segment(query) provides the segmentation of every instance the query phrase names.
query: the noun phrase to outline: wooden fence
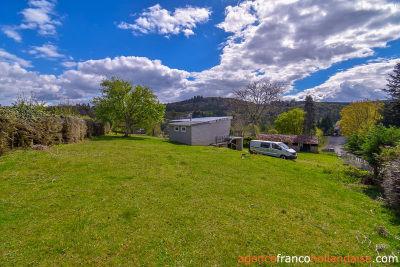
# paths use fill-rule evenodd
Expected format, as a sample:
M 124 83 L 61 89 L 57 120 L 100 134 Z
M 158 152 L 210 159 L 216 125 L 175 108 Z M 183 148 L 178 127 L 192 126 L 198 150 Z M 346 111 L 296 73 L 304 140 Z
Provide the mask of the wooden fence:
M 350 165 L 355 166 L 361 168 L 370 172 L 373 172 L 373 168 L 371 167 L 367 161 L 352 154 L 347 152 L 343 153 L 338 156 L 341 157 L 343 159 L 344 163 Z

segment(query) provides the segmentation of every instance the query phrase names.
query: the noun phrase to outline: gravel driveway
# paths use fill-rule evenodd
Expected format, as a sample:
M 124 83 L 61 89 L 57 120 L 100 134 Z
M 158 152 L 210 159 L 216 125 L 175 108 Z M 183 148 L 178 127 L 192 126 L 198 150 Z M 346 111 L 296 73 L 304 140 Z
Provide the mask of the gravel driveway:
M 333 148 L 335 151 L 335 153 L 342 153 L 345 151 L 343 145 L 347 141 L 347 137 L 341 136 L 337 137 L 330 137 L 328 142 L 325 148 Z

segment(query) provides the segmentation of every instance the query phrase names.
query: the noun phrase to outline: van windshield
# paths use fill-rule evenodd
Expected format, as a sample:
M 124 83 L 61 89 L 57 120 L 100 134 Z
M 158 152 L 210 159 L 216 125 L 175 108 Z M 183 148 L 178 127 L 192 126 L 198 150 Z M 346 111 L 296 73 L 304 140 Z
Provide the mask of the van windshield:
M 280 143 L 280 146 L 284 149 L 289 149 L 291 148 L 284 143 Z

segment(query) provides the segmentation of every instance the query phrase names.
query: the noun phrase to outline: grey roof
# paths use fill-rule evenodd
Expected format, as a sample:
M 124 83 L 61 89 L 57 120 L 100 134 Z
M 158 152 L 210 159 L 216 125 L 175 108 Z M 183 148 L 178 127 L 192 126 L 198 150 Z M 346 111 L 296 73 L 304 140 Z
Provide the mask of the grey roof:
M 186 119 L 172 120 L 169 124 L 169 125 L 176 126 L 191 126 L 195 125 L 211 123 L 219 121 L 224 120 L 232 119 L 232 116 L 227 116 L 225 117 L 204 117 L 200 118 Z

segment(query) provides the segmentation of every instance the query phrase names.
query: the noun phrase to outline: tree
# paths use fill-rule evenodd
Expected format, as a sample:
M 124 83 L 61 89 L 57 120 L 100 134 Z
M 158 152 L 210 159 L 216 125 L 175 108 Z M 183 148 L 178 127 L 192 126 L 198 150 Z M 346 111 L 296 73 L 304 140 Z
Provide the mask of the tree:
M 246 116 L 250 121 L 252 125 L 252 135 L 255 136 L 255 123 L 259 120 L 260 116 L 264 114 L 271 105 L 271 103 L 280 99 L 283 92 L 283 86 L 278 83 L 273 83 L 267 80 L 268 81 L 258 81 L 248 84 L 241 88 L 234 91 L 235 99 L 240 100 L 235 102 L 235 106 L 237 106 Z
M 383 104 L 379 101 L 371 101 L 367 100 L 363 101 L 354 102 L 347 106 L 342 109 L 341 113 L 341 119 L 339 125 L 344 136 L 348 137 L 354 133 L 363 136 L 371 129 L 374 127 L 378 120 L 379 120 L 383 117 L 380 113 L 380 109 Z
M 113 124 L 125 124 L 125 136 L 129 136 L 128 135 L 133 126 L 140 127 L 144 127 L 150 124 L 156 124 L 163 121 L 165 106 L 159 103 L 156 96 L 152 91 L 150 87 L 139 85 L 134 86 L 129 82 L 112 76 L 111 80 L 104 80 L 101 84 L 101 97 L 95 97 L 93 101 L 96 111 L 96 117 L 105 122 L 109 122 Z
M 324 131 L 324 134 L 332 134 L 333 132 L 333 123 L 329 114 L 327 114 L 322 118 L 320 123 L 319 124 L 319 128 Z
M 290 134 L 301 135 L 303 131 L 303 126 L 305 111 L 301 110 L 297 107 L 296 109 L 280 114 L 276 120 L 275 121 L 275 127 L 277 131 L 281 134 Z
M 380 166 L 381 166 L 379 159 L 379 155 L 380 155 L 384 147 L 393 147 L 397 145 L 400 140 L 400 129 L 398 129 L 393 127 L 385 128 L 381 123 L 368 132 L 365 137 L 364 142 L 361 146 L 362 153 L 361 157 L 365 159 L 374 169 L 374 173 L 377 178 L 378 175 Z
M 381 89 L 390 95 L 391 99 L 391 102 L 386 102 L 383 108 L 382 114 L 383 116 L 382 123 L 386 126 L 392 125 L 400 127 L 400 62 L 395 65 L 394 70 L 394 74 L 389 74 L 390 78 L 386 80 L 388 81 L 386 87 L 388 88 Z
M 316 131 L 316 115 L 315 104 L 311 95 L 307 95 L 305 100 L 305 104 L 304 109 L 305 113 L 303 125 L 303 134 L 306 135 L 315 135 Z
M 388 81 L 388 82 L 386 86 L 388 88 L 384 88 L 383 91 L 384 91 L 390 95 L 392 99 L 396 101 L 400 101 L 400 62 L 396 64 L 394 68 L 394 74 L 389 74 L 390 78 L 386 80 Z

